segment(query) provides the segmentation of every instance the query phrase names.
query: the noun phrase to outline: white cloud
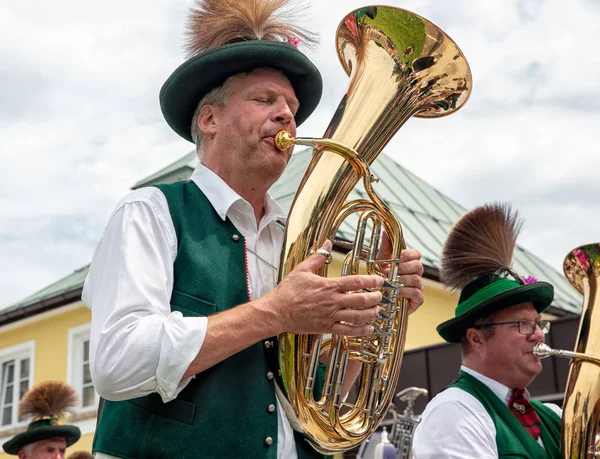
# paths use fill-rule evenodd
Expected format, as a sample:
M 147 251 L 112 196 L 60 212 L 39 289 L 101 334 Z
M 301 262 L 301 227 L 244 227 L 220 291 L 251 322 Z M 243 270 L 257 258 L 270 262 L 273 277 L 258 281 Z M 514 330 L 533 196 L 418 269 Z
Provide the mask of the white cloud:
M 158 92 L 165 79 L 183 60 L 183 22 L 191 0 L 76 2 L 61 0 L 55 2 L 7 0 L 0 3 L 0 152 L 2 160 L 0 171 L 0 256 L 3 262 L 0 286 L 0 306 L 16 301 L 86 263 L 114 205 L 133 183 L 190 151 L 190 145 L 171 132 L 159 113 Z M 600 240 L 599 168 L 600 160 L 595 130 L 600 123 L 599 95 L 600 57 L 593 46 L 597 40 L 593 24 L 600 22 L 600 9 L 594 1 L 574 0 L 567 9 L 559 2 L 536 0 L 439 1 L 435 0 L 389 0 L 389 4 L 409 9 L 437 23 L 458 43 L 472 67 L 474 82 L 472 97 L 460 112 L 439 120 L 409 120 L 386 148 L 387 154 L 467 208 L 491 200 L 511 200 L 527 220 L 520 243 L 559 269 L 563 255 L 576 245 Z M 317 52 L 307 52 L 324 74 L 325 90 L 319 109 L 299 130 L 300 135 L 321 136 L 344 92 L 348 80 L 337 61 L 333 43 L 336 26 L 346 12 L 365 5 L 362 0 L 313 1 L 310 25 L 321 34 L 322 44 Z

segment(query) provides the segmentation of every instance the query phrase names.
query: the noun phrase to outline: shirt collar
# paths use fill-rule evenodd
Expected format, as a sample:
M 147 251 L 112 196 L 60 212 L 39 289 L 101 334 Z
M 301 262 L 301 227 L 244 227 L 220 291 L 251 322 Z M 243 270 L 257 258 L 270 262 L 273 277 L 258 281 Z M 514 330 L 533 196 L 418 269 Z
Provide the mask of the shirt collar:
M 192 174 L 191 179 L 199 188 L 204 194 L 220 217 L 224 222 L 230 211 L 234 209 L 241 211 L 245 208 L 250 211 L 252 211 L 250 204 L 240 196 L 219 176 L 201 163 L 199 163 Z M 268 194 L 265 196 L 265 214 L 261 223 L 265 225 L 275 220 L 285 223 L 287 215 L 284 209 Z
M 462 364 L 461 370 L 476 378 L 478 380 L 484 384 L 499 398 L 503 401 L 507 407 L 513 392 L 513 389 L 470 368 Z M 524 396 L 529 400 L 530 396 L 528 391 L 526 388 Z

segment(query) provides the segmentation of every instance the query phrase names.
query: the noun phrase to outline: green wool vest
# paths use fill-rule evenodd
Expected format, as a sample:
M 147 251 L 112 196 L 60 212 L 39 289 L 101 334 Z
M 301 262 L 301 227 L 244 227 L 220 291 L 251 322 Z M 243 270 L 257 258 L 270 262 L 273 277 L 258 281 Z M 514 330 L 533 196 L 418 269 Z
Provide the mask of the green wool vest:
M 273 376 L 277 371 L 276 341 L 270 339 L 247 348 L 197 375 L 173 401 L 164 404 L 158 394 L 119 402 L 106 401 L 99 418 L 92 450 L 125 459 L 182 459 L 211 458 L 277 459 L 277 414 Z M 157 185 L 166 197 L 177 236 L 178 250 L 174 266 L 174 283 L 170 309 L 181 312 L 185 316 L 208 316 L 231 308 L 248 301 L 245 241 L 243 237 L 229 220 L 223 221 L 194 182 L 182 182 L 169 185 Z M 323 458 L 296 432 L 296 442 L 299 459 Z
M 496 429 L 496 442 L 500 458 L 554 459 L 559 458 L 560 425 L 561 421 L 558 415 L 552 410 L 536 400 L 530 400 L 531 404 L 541 420 L 541 436 L 544 446 L 543 448 L 527 431 L 506 405 L 484 384 L 466 372 L 460 371 L 458 381 L 449 386 L 459 388 L 469 393 L 482 403 L 492 419 Z

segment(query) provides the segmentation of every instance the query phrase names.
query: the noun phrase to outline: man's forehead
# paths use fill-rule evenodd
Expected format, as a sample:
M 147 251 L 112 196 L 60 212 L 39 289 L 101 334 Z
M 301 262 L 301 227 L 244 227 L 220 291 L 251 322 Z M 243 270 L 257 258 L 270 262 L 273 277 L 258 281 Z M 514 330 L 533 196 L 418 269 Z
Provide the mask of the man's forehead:
M 45 446 L 49 444 L 56 443 L 62 445 L 66 445 L 66 439 L 62 437 L 53 437 L 55 438 L 43 440 L 39 442 L 38 441 L 38 445 L 42 445 Z
M 520 318 L 521 317 L 528 318 L 540 317 L 532 302 L 524 302 L 509 307 L 502 310 L 497 313 L 497 316 L 508 317 Z
M 248 87 L 251 88 L 268 87 L 282 86 L 290 92 L 290 96 L 295 97 L 295 91 L 290 81 L 284 73 L 278 70 L 269 68 L 257 68 L 246 74 L 240 74 L 239 82 L 246 82 Z

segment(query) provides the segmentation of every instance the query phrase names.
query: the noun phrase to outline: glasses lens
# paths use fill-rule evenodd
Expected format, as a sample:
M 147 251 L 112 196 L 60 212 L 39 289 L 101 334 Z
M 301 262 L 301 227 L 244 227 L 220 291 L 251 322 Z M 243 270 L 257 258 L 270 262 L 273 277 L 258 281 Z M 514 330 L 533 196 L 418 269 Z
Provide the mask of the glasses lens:
M 551 324 L 550 321 L 546 320 L 542 320 L 538 322 L 538 323 L 544 334 L 546 334 L 549 332 Z
M 519 332 L 524 335 L 530 335 L 534 333 L 535 331 L 536 321 L 526 320 L 522 320 L 524 321 L 519 321 Z

